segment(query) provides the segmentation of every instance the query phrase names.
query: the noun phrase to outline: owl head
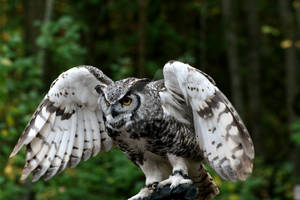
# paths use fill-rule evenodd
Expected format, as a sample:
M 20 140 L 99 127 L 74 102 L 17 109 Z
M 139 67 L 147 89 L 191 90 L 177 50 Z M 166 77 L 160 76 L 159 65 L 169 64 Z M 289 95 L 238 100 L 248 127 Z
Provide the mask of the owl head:
M 120 129 L 125 125 L 135 120 L 137 116 L 141 117 L 142 114 L 146 112 L 145 102 L 148 102 L 149 98 L 147 92 L 147 85 L 151 81 L 148 79 L 126 78 L 126 79 L 114 82 L 106 87 L 101 86 L 97 86 L 96 89 L 99 94 L 101 94 L 98 103 L 100 108 L 103 112 L 108 126 L 115 129 Z

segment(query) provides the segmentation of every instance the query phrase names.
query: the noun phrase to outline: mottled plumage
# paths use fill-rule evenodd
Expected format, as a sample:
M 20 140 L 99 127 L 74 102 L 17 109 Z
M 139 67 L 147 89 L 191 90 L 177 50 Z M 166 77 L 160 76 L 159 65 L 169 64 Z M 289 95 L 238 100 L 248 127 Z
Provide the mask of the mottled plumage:
M 143 171 L 146 177 L 146 187 L 129 200 L 135 200 L 149 197 L 156 187 L 160 188 L 168 184 L 172 189 L 181 184 L 193 184 L 200 190 L 197 199 L 211 199 L 219 192 L 215 183 L 202 164 L 206 163 L 211 167 L 226 181 L 245 180 L 246 176 L 251 173 L 254 154 L 253 145 L 246 128 L 234 108 L 222 92 L 217 88 L 213 79 L 204 73 L 186 64 L 176 61 L 170 61 L 164 67 L 164 80 L 154 81 L 146 79 L 129 78 L 114 82 L 107 77 L 99 70 L 90 66 L 83 66 L 70 69 L 59 76 L 53 83 L 49 91 L 33 116 L 10 156 L 14 156 L 25 144 L 27 148 L 26 164 L 21 178 L 25 178 L 32 172 L 34 181 L 42 177 L 47 180 L 65 169 L 67 165 L 74 167 L 82 160 L 87 161 L 91 156 L 95 156 L 101 151 L 107 151 L 113 146 L 121 149 L 127 157 Z

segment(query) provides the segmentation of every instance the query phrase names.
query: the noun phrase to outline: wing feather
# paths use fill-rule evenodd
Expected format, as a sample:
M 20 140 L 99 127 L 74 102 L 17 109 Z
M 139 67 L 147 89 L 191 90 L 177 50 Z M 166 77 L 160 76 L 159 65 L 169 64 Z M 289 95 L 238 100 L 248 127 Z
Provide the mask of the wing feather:
M 102 112 L 99 108 L 97 103 L 99 98 L 103 98 L 103 94 L 99 94 L 95 89 L 98 85 L 105 87 L 113 82 L 98 69 L 90 66 L 80 66 L 71 69 L 61 74 L 52 84 L 49 91 L 33 115 L 10 156 L 11 157 L 17 154 L 20 149 L 25 145 L 26 147 L 26 163 L 22 174 L 21 179 L 25 179 L 33 171 L 33 181 L 38 181 L 42 176 L 46 180 L 63 171 L 67 165 L 74 167 L 78 165 L 81 160 L 87 161 L 92 155 L 95 156 L 101 151 L 101 134 L 106 132 L 105 126 L 100 129 L 100 124 L 104 126 L 103 118 L 98 118 L 99 112 L 102 117 Z
M 41 138 L 42 141 L 43 139 L 43 144 L 41 148 L 36 155 L 35 155 L 29 160 L 26 163 L 22 173 L 21 180 L 22 180 L 26 179 L 29 175 L 42 161 L 47 152 L 48 152 L 52 142 L 53 141 L 55 136 L 55 132 L 53 128 L 52 123 L 54 126 L 55 122 L 55 117 L 54 119 L 54 123 L 50 122 L 49 127 L 50 125 L 50 129 L 47 127 L 46 131 L 49 131 L 49 135 L 45 138 Z
M 105 125 L 103 119 L 103 113 L 99 110 L 95 112 L 97 116 L 98 122 L 101 138 L 101 151 L 105 152 L 109 151 L 112 147 L 113 146 L 113 142 L 111 138 L 110 138 L 105 130 L 106 130 Z
M 98 123 L 98 119 L 95 113 L 93 112 L 87 111 L 90 113 L 87 116 L 89 121 L 91 125 L 92 138 L 93 146 L 93 156 L 95 156 L 100 152 L 101 148 L 101 141 L 100 128 Z
M 70 167 L 73 168 L 77 166 L 81 160 L 83 152 L 84 142 L 84 128 L 83 113 L 81 109 L 79 109 L 77 115 L 78 115 L 77 126 L 77 130 L 75 134 L 74 146 L 73 147 L 70 160 Z
M 46 107 L 44 105 L 44 100 L 38 107 L 38 108 L 33 115 L 32 119 L 30 120 L 25 129 L 23 134 L 22 135 L 19 139 L 18 142 L 10 156 L 11 157 L 12 157 L 17 154 L 18 151 L 25 145 L 29 144 L 36 136 L 47 122 L 50 116 L 50 113 L 46 111 Z
M 85 110 L 84 113 L 84 142 L 83 157 L 83 161 L 85 161 L 89 159 L 91 157 L 93 149 L 92 133 L 92 129 L 89 118 L 89 114 L 88 110 Z
M 55 135 L 54 139 L 52 142 L 49 150 L 39 165 L 33 172 L 33 176 L 32 181 L 34 182 L 40 179 L 40 177 L 44 175 L 50 166 L 52 161 L 53 160 L 57 150 L 58 146 L 61 141 L 62 132 L 56 131 L 52 134 Z
M 198 70 L 186 64 L 177 61 L 173 61 L 166 64 L 164 68 L 164 74 L 166 91 L 160 93 L 162 104 L 165 114 L 173 116 L 181 122 L 189 125 L 193 125 L 195 130 L 195 135 L 206 162 L 224 179 L 234 181 L 239 179 L 243 181 L 252 170 L 254 155 L 254 150 L 252 141 L 244 124 L 232 105 L 221 91 L 215 85 L 214 81 L 209 76 Z M 192 118 L 186 117 L 187 116 L 192 116 Z
M 59 168 L 58 173 L 61 173 L 66 167 L 68 163 L 69 162 L 73 147 L 75 139 L 75 135 L 77 131 L 77 124 L 78 118 L 77 120 L 77 115 L 73 115 L 71 118 L 70 136 L 69 140 L 67 141 L 68 145 L 61 164 Z
M 60 139 L 59 146 L 50 162 L 50 159 L 49 162 L 50 163 L 47 168 L 47 170 L 43 176 L 44 180 L 48 180 L 56 174 L 61 164 L 63 156 L 66 150 L 68 141 L 70 136 L 70 133 L 68 132 L 70 125 L 70 121 L 64 120 L 62 120 L 62 124 L 61 131 L 59 134 L 61 135 Z

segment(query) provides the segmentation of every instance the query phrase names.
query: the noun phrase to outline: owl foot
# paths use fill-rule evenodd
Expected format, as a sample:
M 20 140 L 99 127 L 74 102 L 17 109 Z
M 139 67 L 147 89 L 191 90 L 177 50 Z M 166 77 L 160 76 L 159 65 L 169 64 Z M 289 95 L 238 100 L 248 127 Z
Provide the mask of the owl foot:
M 167 179 L 159 183 L 158 187 L 164 187 L 164 186 L 169 184 L 171 189 L 172 189 L 178 186 L 178 185 L 185 184 L 190 184 L 194 183 L 192 181 L 187 174 L 183 174 L 183 172 L 179 170 L 175 171 L 174 171 L 171 176 Z
M 128 199 L 129 200 L 148 200 L 148 198 L 152 193 L 155 188 L 156 188 L 157 184 L 158 183 L 154 183 L 150 185 L 146 185 L 148 186 L 140 190 L 140 192 L 134 196 Z

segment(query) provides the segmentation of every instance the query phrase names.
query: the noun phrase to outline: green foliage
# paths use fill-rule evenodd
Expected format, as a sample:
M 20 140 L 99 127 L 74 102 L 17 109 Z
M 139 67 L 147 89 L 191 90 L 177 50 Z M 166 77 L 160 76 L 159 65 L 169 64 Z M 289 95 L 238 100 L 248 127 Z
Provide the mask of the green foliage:
M 0 79 L 0 154 L 0 163 L 2 163 L 0 166 L 0 199 L 19 199 L 22 195 L 26 193 L 26 187 L 22 187 L 19 181 L 21 167 L 24 163 L 24 153 L 20 154 L 23 158 L 17 157 L 8 161 L 8 157 L 11 151 L 12 146 L 23 131 L 24 128 L 38 104 L 38 102 L 41 98 L 39 90 L 41 89 L 42 85 L 40 78 L 40 70 L 38 66 L 36 57 L 31 56 L 27 57 L 23 57 L 23 42 L 21 39 L 19 31 L 14 30 L 9 32 L 10 36 L 2 46 L 0 52 Z M 21 94 L 20 91 L 24 91 Z
M 79 32 L 82 27 L 80 24 L 74 23 L 74 19 L 69 16 L 62 16 L 56 21 L 51 21 L 42 25 L 41 30 L 41 35 L 37 39 L 37 43 L 41 48 L 46 49 L 50 51 L 53 64 L 60 66 L 73 66 L 79 63 L 83 63 L 83 57 L 86 53 L 86 49 L 79 44 L 80 34 Z
M 257 158 L 254 164 L 255 170 L 253 174 L 249 177 L 244 182 L 240 181 L 234 183 L 230 182 L 222 182 L 220 186 L 220 195 L 218 195 L 216 199 L 225 200 L 233 200 L 238 199 L 249 200 L 272 199 L 293 199 L 292 192 L 293 191 L 292 178 L 290 174 L 292 171 L 292 166 L 288 163 L 283 163 L 279 165 L 264 165 L 261 159 Z
M 129 2 L 125 0 L 111 1 L 95 0 L 77 1 L 63 0 L 54 2 L 52 18 L 49 22 L 43 24 L 43 16 L 39 18 L 39 11 L 33 9 L 29 16 L 27 9 L 29 0 L 2 0 L 0 8 L 0 176 L 0 200 L 34 199 L 39 200 L 56 199 L 60 200 L 87 199 L 120 200 L 133 195 L 144 185 L 144 178 L 140 170 L 135 166 L 117 149 L 91 159 L 87 162 L 80 163 L 75 169 L 68 169 L 48 182 L 40 181 L 33 183 L 19 180 L 24 163 L 25 155 L 24 150 L 16 157 L 7 159 L 17 140 L 43 96 L 48 87 L 47 78 L 53 80 L 60 72 L 77 65 L 86 64 L 97 66 L 115 80 L 136 75 L 139 57 L 139 41 L 138 26 L 140 13 L 138 1 Z M 291 151 L 290 146 L 300 145 L 300 119 L 292 125 L 293 134 L 289 135 L 289 127 L 286 122 L 287 114 L 282 100 L 285 95 L 284 69 L 282 49 L 291 47 L 292 41 L 282 37 L 282 30 L 276 17 L 279 16 L 277 5 L 265 0 L 259 2 L 259 9 L 261 41 L 260 58 L 262 83 L 261 84 L 261 93 L 271 95 L 263 95 L 261 108 L 263 131 L 267 137 L 263 141 L 263 148 L 256 157 L 253 174 L 244 182 L 234 183 L 223 181 L 212 171 L 214 179 L 219 186 L 221 192 L 216 199 L 225 200 L 292 199 L 292 185 L 296 178 L 292 176 L 293 165 L 289 159 Z M 220 1 L 215 0 L 205 1 L 178 1 L 174 2 L 153 0 L 148 6 L 146 14 L 147 18 L 145 49 L 145 63 L 144 70 L 147 78 L 162 79 L 162 67 L 168 60 L 177 59 L 203 69 L 215 79 L 218 85 L 226 95 L 230 97 L 229 77 L 222 21 L 222 10 Z M 241 79 L 247 80 L 249 72 L 247 50 L 249 48 L 247 23 L 245 23 L 244 4 L 236 0 L 234 12 L 238 18 L 236 29 L 238 37 L 240 63 L 242 68 Z M 27 36 L 32 35 L 36 32 L 33 45 Z M 27 30 L 29 24 L 35 24 L 36 30 Z M 246 114 L 244 122 L 249 123 L 252 119 Z M 29 46 L 34 46 L 34 51 L 28 52 Z M 299 41 L 295 41 L 294 47 L 299 48 Z M 202 25 L 201 18 L 205 17 L 206 22 Z M 246 91 L 243 98 L 249 100 Z M 44 74 L 46 68 L 49 72 L 49 76 Z M 247 113 L 252 108 L 246 107 Z M 246 90 L 246 82 L 242 87 Z
M 300 145 L 300 119 L 299 119 L 295 122 L 294 123 L 291 128 L 292 128 L 293 132 L 293 134 L 291 136 L 291 140 L 296 143 L 299 147 Z
M 1 40 L 0 51 L 0 153 L 0 200 L 8 199 L 13 200 L 18 200 L 28 196 L 34 195 L 34 199 L 40 200 L 51 199 L 59 199 L 63 200 L 72 199 L 96 199 L 111 200 L 124 199 L 124 197 L 135 194 L 143 185 L 144 179 L 140 170 L 129 161 L 120 151 L 114 150 L 106 154 L 100 155 L 95 158 L 90 159 L 89 162 L 82 163 L 75 169 L 68 169 L 63 173 L 52 180 L 47 182 L 41 181 L 32 184 L 28 179 L 25 183 L 19 180 L 25 160 L 24 150 L 17 156 L 11 159 L 8 158 L 17 139 L 23 131 L 32 114 L 43 97 L 41 91 L 49 85 L 44 85 L 41 79 L 42 70 L 40 64 L 45 52 L 51 54 L 51 62 L 60 72 L 70 66 L 83 64 L 85 59 L 86 49 L 80 45 L 80 32 L 84 26 L 75 22 L 73 18 L 69 16 L 62 16 L 57 20 L 41 25 L 41 33 L 37 39 L 37 45 L 46 51 L 28 57 L 25 53 L 25 44 L 20 29 L 8 29 L 5 33 L 7 37 Z M 129 60 L 123 59 L 113 67 L 114 73 L 119 75 L 114 78 L 120 78 L 129 75 L 132 71 Z M 120 67 L 128 64 L 128 69 Z
M 37 195 L 36 199 L 52 199 L 54 198 L 60 200 L 83 199 L 95 199 L 106 200 L 123 199 L 125 197 L 135 193 L 141 185 L 143 179 L 139 170 L 123 156 L 121 152 L 114 150 L 106 154 L 100 155 L 96 158 L 91 158 L 87 163 L 82 163 L 75 169 L 68 169 L 60 176 L 46 183 L 33 184 L 34 189 L 38 195 Z

